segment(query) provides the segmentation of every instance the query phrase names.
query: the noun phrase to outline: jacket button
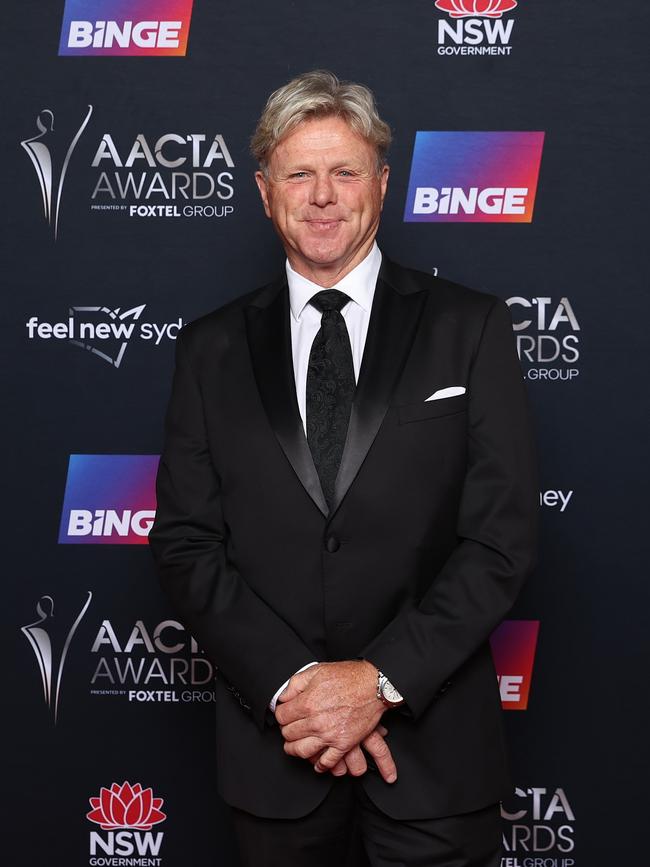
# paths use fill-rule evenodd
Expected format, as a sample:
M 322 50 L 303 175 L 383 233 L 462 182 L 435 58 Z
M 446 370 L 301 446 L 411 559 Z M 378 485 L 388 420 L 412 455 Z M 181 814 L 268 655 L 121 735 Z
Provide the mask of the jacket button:
M 338 550 L 340 546 L 340 542 L 337 537 L 332 535 L 327 538 L 326 543 L 326 550 L 330 553 L 334 553 Z

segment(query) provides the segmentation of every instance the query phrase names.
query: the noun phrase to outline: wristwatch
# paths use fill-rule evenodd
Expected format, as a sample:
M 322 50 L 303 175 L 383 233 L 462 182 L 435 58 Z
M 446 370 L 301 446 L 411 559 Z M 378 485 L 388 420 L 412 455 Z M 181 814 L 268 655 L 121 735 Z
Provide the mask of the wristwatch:
M 390 681 L 387 676 L 378 670 L 377 685 L 377 690 L 376 697 L 382 701 L 387 708 L 393 708 L 403 703 L 403 697 Z

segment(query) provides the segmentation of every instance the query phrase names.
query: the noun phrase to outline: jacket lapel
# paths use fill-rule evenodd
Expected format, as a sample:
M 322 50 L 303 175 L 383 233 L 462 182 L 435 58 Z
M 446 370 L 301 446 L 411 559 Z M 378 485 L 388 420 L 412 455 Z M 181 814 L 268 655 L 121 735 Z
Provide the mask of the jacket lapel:
M 335 494 L 329 516 L 333 516 L 358 473 L 386 414 L 394 388 L 398 381 L 412 345 L 426 293 L 409 281 L 398 280 L 398 269 L 384 257 L 378 278 L 356 391 L 352 407 L 345 447 L 335 485 Z
M 331 519 L 358 473 L 380 427 L 412 344 L 426 293 L 404 276 L 409 274 L 383 258 L 374 297 L 367 336 L 342 459 L 336 481 L 334 500 L 329 511 L 304 431 L 296 397 L 291 346 L 289 295 L 286 279 L 272 284 L 244 309 L 248 341 L 256 380 L 264 408 L 279 443 L 306 491 L 324 516 Z
M 281 447 L 305 489 L 324 516 L 328 516 L 328 508 L 303 427 L 296 396 L 291 345 L 289 295 L 286 280 L 281 280 L 269 287 L 251 304 L 244 308 L 248 341 L 256 380 L 263 405 L 272 428 Z

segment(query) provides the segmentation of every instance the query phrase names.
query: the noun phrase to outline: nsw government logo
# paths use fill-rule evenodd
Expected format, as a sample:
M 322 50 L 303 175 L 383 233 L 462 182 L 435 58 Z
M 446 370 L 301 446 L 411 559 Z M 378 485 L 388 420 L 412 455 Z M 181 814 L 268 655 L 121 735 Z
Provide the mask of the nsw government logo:
M 435 7 L 442 12 L 447 14 L 448 18 L 441 18 L 438 22 L 438 54 L 455 56 L 460 55 L 508 55 L 512 52 L 510 42 L 515 22 L 512 17 L 503 18 L 504 14 L 511 12 L 519 4 L 514 0 L 436 0 Z
M 145 544 L 155 516 L 155 480 L 159 459 L 159 455 L 88 455 L 74 454 L 70 456 L 58 542 L 62 544 Z
M 186 54 L 192 7 L 192 0 L 86 0 L 66 0 L 58 52 L 60 56 L 88 55 L 95 56 L 182 56 Z
M 544 138 L 544 132 L 456 132 L 418 131 L 416 135 L 404 218 L 405 222 L 532 222 Z
M 116 867 L 127 864 L 133 867 L 158 867 L 163 863 L 160 855 L 164 834 L 161 830 L 152 831 L 153 827 L 165 821 L 167 817 L 161 809 L 164 799 L 155 797 L 151 788 L 144 788 L 139 782 L 132 785 L 125 780 L 121 785 L 115 782 L 108 788 L 102 787 L 98 796 L 89 799 L 92 810 L 85 815 L 89 821 L 100 827 L 101 831 L 95 830 L 90 831 L 89 848 L 90 855 L 89 864 L 93 867 Z

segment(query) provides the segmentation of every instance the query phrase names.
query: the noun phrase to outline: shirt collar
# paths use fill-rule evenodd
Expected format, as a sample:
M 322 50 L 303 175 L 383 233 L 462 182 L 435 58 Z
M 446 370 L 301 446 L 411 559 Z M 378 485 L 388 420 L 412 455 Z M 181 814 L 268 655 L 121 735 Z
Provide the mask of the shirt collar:
M 348 295 L 367 312 L 371 309 L 377 279 L 382 259 L 382 255 L 375 240 L 369 254 L 350 272 L 331 288 L 341 291 Z M 303 311 L 312 296 L 325 288 L 314 283 L 293 270 L 287 258 L 285 265 L 289 289 L 289 296 L 291 312 L 294 318 L 299 321 Z

